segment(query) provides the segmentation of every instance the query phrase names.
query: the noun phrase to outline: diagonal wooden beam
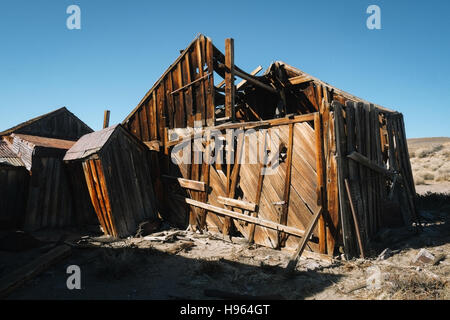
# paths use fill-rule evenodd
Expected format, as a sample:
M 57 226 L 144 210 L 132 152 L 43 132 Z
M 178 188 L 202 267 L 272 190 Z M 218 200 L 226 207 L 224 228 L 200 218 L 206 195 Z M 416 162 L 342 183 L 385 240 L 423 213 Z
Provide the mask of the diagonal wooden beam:
M 319 207 L 319 208 L 314 215 L 308 227 L 305 231 L 304 237 L 293 255 L 287 265 L 286 270 L 289 272 L 294 271 L 297 263 L 298 258 L 300 257 L 303 252 L 310 237 L 316 224 L 317 223 L 322 212 L 322 207 Z
M 189 198 L 185 198 L 177 196 L 173 196 L 176 198 L 184 199 L 185 202 L 189 204 L 215 213 L 220 215 L 225 216 L 244 221 L 268 228 L 273 230 L 280 231 L 299 237 L 303 237 L 305 235 L 305 231 L 293 227 L 281 225 L 275 222 L 259 218 L 257 218 L 223 208 L 218 207 L 198 201 Z

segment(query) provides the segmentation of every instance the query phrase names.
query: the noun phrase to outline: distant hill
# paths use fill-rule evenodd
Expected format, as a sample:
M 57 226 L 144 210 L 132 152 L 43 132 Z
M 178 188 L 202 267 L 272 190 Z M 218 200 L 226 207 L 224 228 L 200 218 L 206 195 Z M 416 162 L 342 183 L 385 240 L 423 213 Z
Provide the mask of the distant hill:
M 440 144 L 449 143 L 450 141 L 450 137 L 428 137 L 426 138 L 416 138 L 408 139 L 408 147 L 410 151 L 415 151 L 416 149 L 425 147 L 425 148 Z
M 415 184 L 418 186 L 442 184 L 450 185 L 450 137 L 431 137 L 429 138 L 420 138 L 408 139 L 408 145 Z

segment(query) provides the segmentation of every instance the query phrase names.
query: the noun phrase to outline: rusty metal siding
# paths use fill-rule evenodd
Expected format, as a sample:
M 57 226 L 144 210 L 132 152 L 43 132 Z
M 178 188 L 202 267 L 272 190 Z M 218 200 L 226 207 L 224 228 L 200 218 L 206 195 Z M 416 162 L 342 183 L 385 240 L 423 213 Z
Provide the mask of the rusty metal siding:
M 0 164 L 8 165 L 13 166 L 23 167 L 24 165 L 23 161 L 20 158 L 11 148 L 8 144 L 7 142 L 3 141 L 0 140 Z

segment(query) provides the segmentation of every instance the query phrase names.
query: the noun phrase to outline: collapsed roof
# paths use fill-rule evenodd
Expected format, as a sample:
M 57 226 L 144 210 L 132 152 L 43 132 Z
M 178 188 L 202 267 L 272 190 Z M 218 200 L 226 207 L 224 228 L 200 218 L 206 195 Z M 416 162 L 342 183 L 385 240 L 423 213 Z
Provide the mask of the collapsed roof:
M 201 126 L 212 126 L 229 121 L 256 121 L 315 112 L 319 110 L 324 98 L 330 103 L 335 100 L 345 105 L 346 101 L 372 104 L 337 88 L 281 61 L 273 62 L 262 76 L 257 75 L 263 68 L 259 66 L 251 74 L 244 71 L 234 64 L 234 46 L 231 40 L 226 45 L 226 51 L 230 54 L 224 54 L 214 46 L 211 39 L 200 33 L 188 46 L 156 82 L 122 123 L 126 127 L 135 135 L 145 141 L 157 140 L 163 141 L 165 128 L 169 129 L 194 127 L 194 122 Z M 386 112 L 394 112 L 378 105 L 373 105 Z M 234 85 L 236 78 L 243 80 Z

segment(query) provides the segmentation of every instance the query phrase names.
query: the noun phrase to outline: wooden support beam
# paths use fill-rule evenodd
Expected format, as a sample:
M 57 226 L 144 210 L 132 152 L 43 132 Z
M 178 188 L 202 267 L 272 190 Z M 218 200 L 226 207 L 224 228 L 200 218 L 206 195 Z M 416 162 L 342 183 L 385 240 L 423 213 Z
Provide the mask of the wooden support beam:
M 234 123 L 227 123 L 219 125 L 212 127 L 206 127 L 201 130 L 197 130 L 197 132 L 184 136 L 178 138 L 178 139 L 170 141 L 167 137 L 168 137 L 168 131 L 165 127 L 166 135 L 165 133 L 166 140 L 165 145 L 166 149 L 170 147 L 174 146 L 186 140 L 193 139 L 201 138 L 206 131 L 222 131 L 228 129 L 251 129 L 271 126 L 288 125 L 294 123 L 299 123 L 303 122 L 314 121 L 315 113 L 308 114 L 295 116 L 291 118 L 284 118 L 274 119 L 262 121 L 242 122 Z
M 294 124 L 290 123 L 289 126 L 289 138 L 287 150 L 286 169 L 284 185 L 283 201 L 283 205 L 281 209 L 281 214 L 279 218 L 279 223 L 287 226 L 287 221 L 289 202 L 291 183 L 292 158 L 293 148 Z M 284 246 L 286 239 L 286 235 L 279 233 L 277 236 L 277 246 Z
M 315 144 L 317 181 L 317 204 L 323 207 L 325 213 L 326 207 L 326 200 L 325 183 L 326 179 L 325 174 L 324 157 L 323 140 L 321 118 L 320 113 L 316 113 L 314 119 Z M 319 218 L 318 227 L 319 245 L 319 249 L 320 253 L 326 253 L 326 226 L 323 213 Z
M 240 169 L 240 165 L 242 161 L 242 157 L 244 140 L 245 136 L 243 131 L 240 131 L 238 137 L 237 146 L 235 154 L 233 171 L 230 176 L 230 157 L 227 158 L 227 178 L 228 198 L 234 198 L 235 196 L 236 188 L 239 176 Z M 230 229 L 232 220 L 226 217 L 223 228 L 223 234 L 228 236 Z M 234 147 L 233 135 L 232 133 L 230 139 L 227 139 L 228 149 L 227 155 L 230 155 L 233 147 Z M 227 137 L 230 135 L 227 131 Z
M 322 207 L 319 207 L 315 214 L 314 215 L 308 227 L 305 231 L 304 237 L 293 255 L 287 265 L 286 269 L 289 273 L 295 270 L 298 258 L 301 256 L 312 233 L 314 228 L 320 217 L 322 213 Z
M 293 236 L 302 237 L 305 233 L 304 231 L 296 228 L 287 226 L 281 225 L 272 221 L 267 220 L 250 216 L 222 208 L 211 205 L 198 201 L 188 198 L 184 198 L 185 202 L 189 204 L 215 213 L 223 216 L 227 216 L 233 218 L 251 223 L 268 228 L 273 230 L 280 231 L 293 235 Z
M 205 183 L 200 181 L 192 180 L 176 177 L 166 175 L 162 175 L 161 177 L 167 179 L 177 180 L 179 183 L 181 187 L 188 189 L 197 191 L 204 192 L 207 190 L 206 185 Z
M 280 118 L 276 119 L 266 120 L 271 126 L 280 125 L 287 125 L 293 123 L 306 122 L 310 121 L 314 121 L 314 116 L 315 118 L 316 113 L 311 113 L 307 114 L 295 116 L 291 118 Z
M 180 91 L 187 89 L 191 86 L 198 82 L 210 77 L 213 74 L 211 73 L 207 73 L 201 77 L 185 85 L 175 90 L 170 93 L 172 95 Z
M 225 40 L 225 63 L 227 70 L 225 74 L 225 116 L 230 117 L 234 122 L 235 116 L 235 96 L 234 73 L 234 41 L 231 37 Z
M 250 74 L 253 76 L 254 76 L 259 73 L 262 69 L 262 66 L 259 66 L 253 70 Z M 248 82 L 249 81 L 245 79 L 243 80 L 236 86 L 236 90 L 238 90 Z
M 387 169 L 377 164 L 373 161 L 364 156 L 358 152 L 357 151 L 353 151 L 353 152 L 346 156 L 349 158 L 359 163 L 376 172 L 386 175 L 394 175 L 395 173 L 396 172 Z
M 365 258 L 364 249 L 360 232 L 360 230 L 358 218 L 354 207 L 354 203 L 351 194 L 348 179 L 345 179 L 345 185 L 348 198 L 349 201 L 352 214 L 356 232 L 359 247 L 360 251 L 360 256 L 361 258 Z
M 345 155 L 347 152 L 347 139 L 345 131 L 345 127 L 343 114 L 342 105 L 336 101 L 332 101 L 332 106 L 334 110 L 335 120 L 335 136 L 336 142 L 337 162 L 338 176 L 339 206 L 340 218 L 344 249 L 344 253 L 348 259 L 352 254 L 352 240 L 350 224 L 350 215 L 347 198 L 345 196 L 345 192 L 344 179 L 348 177 L 348 161 Z
M 250 74 L 254 76 L 259 73 L 262 69 L 262 66 L 259 66 L 253 70 Z M 238 90 L 244 85 L 247 83 L 247 80 L 243 80 L 236 86 L 236 90 Z M 225 80 L 222 80 L 217 86 L 217 88 L 222 88 L 225 84 Z
M 110 110 L 105 110 L 104 113 L 103 129 L 104 128 L 110 127 L 109 126 L 110 114 Z
M 234 75 L 248 81 L 248 82 L 253 84 L 272 93 L 273 93 L 277 94 L 278 92 L 276 89 L 269 85 L 263 83 L 252 76 L 235 68 L 234 71 Z M 218 67 L 221 69 L 225 70 L 226 74 L 230 72 L 227 71 L 229 70 L 227 66 L 223 64 L 219 64 Z
M 293 77 L 288 79 L 289 84 L 292 85 L 296 85 L 301 84 L 307 82 L 313 81 L 313 80 L 310 76 L 306 75 L 300 75 L 302 76 Z
M 254 217 L 258 217 L 258 214 L 262 192 L 265 173 L 265 166 L 268 156 L 268 152 L 266 151 L 267 145 L 267 133 L 264 133 L 264 142 L 263 149 L 262 149 L 264 153 L 263 155 L 259 154 L 260 158 L 262 155 L 262 159 L 259 159 L 260 163 L 258 169 L 258 180 L 256 192 L 255 201 L 258 210 L 253 214 Z M 250 227 L 248 239 L 249 243 L 253 243 L 254 241 L 255 229 L 255 224 L 252 224 Z
M 219 196 L 217 200 L 219 203 L 232 207 L 236 207 L 245 210 L 253 212 L 256 210 L 256 204 L 254 203 L 236 199 Z

